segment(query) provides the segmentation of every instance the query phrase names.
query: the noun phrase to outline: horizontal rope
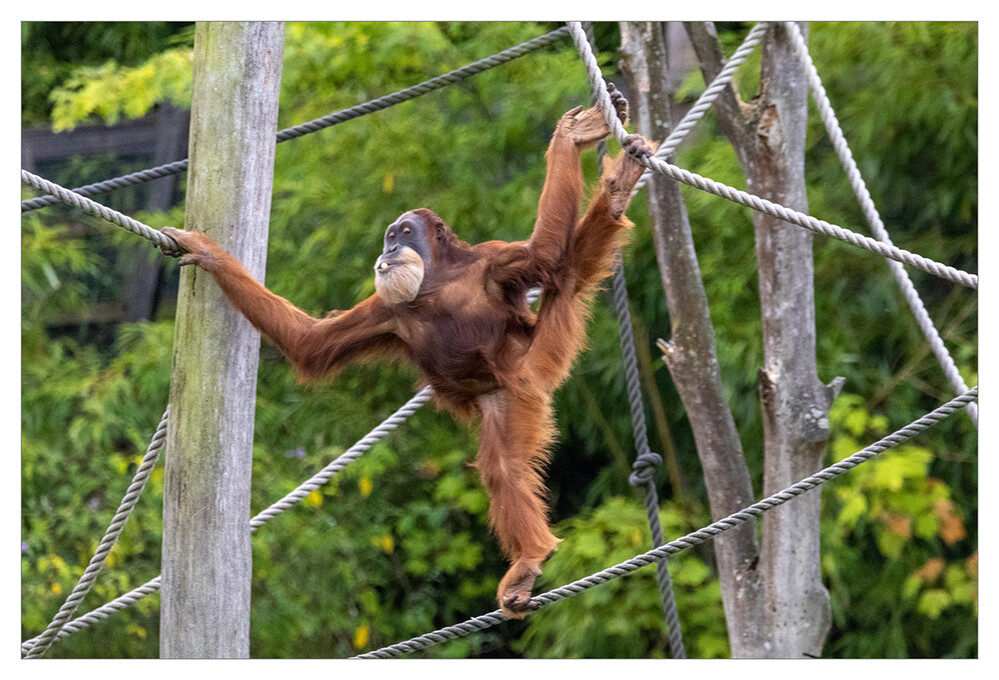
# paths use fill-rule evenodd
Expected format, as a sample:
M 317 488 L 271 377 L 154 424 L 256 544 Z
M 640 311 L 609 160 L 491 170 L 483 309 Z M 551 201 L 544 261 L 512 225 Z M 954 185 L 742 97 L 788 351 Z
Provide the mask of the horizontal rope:
M 705 542 L 710 539 L 833 479 L 888 449 L 895 447 L 952 415 L 956 411 L 977 400 L 978 390 L 977 386 L 864 449 L 783 490 L 692 533 L 596 573 L 534 597 L 532 601 L 540 607 L 578 594 L 591 588 L 630 573 L 664 558 Z M 402 642 L 351 658 L 389 658 L 416 651 L 491 627 L 507 619 L 500 611 L 496 611 Z
M 277 132 L 277 144 L 374 112 L 379 111 L 464 80 L 472 76 L 544 48 L 568 34 L 568 27 L 563 27 L 467 65 L 418 84 L 343 110 Z M 73 192 L 86 196 L 136 185 L 184 172 L 188 167 L 188 160 L 184 159 L 112 179 L 75 188 Z M 21 205 L 22 213 L 48 206 L 60 202 L 53 195 L 23 201 Z
M 183 252 L 178 244 L 171 238 L 156 229 L 114 210 L 73 192 L 22 169 L 21 174 L 22 184 L 44 191 L 54 196 L 59 200 L 130 231 L 149 240 L 166 254 L 174 257 L 179 256 Z
M 823 235 L 828 236 L 915 267 L 934 275 L 976 290 L 979 282 L 977 276 L 869 237 L 864 236 L 764 199 L 685 170 L 655 157 L 644 157 L 637 159 L 649 169 L 686 184 Z M 592 84 L 600 84 L 597 100 L 615 138 L 621 145 L 628 134 L 618 118 L 606 89 L 600 70 L 578 22 L 570 22 L 571 34 L 586 68 Z

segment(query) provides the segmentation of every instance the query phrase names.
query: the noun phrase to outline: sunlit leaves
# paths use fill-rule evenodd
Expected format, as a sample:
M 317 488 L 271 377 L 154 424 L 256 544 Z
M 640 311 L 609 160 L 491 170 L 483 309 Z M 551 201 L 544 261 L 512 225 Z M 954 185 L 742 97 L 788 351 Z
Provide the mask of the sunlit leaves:
M 144 115 L 157 103 L 169 102 L 186 108 L 190 106 L 192 51 L 188 47 L 169 50 L 153 57 L 139 67 L 124 67 L 110 61 L 99 67 L 82 67 L 60 87 L 54 89 L 50 96 L 53 102 L 52 123 L 56 131 L 71 129 L 95 115 L 108 124 L 113 124 L 123 117 L 134 118 Z
M 921 617 L 927 622 L 937 620 L 946 613 L 961 617 L 960 608 L 977 613 L 977 562 L 971 558 L 952 559 L 951 555 L 966 555 L 968 548 L 963 542 L 967 535 L 963 514 L 952 500 L 950 486 L 929 474 L 933 456 L 930 450 L 910 444 L 884 452 L 829 485 L 824 494 L 823 551 L 823 570 L 830 583 L 835 619 L 861 616 L 866 605 L 847 597 L 844 591 L 859 588 L 895 612 L 893 619 Z M 866 413 L 861 399 L 844 393 L 832 410 L 833 434 L 831 444 L 832 456 L 838 460 L 863 447 L 862 441 L 870 441 L 886 433 L 887 424 L 884 418 Z M 838 645 L 849 655 L 872 654 L 876 637 L 863 642 L 857 637 L 846 634 Z M 873 558 L 863 547 L 872 538 L 881 559 L 894 566 L 881 574 L 871 571 L 867 563 Z M 880 643 L 892 645 L 879 654 L 893 656 L 909 652 L 897 646 L 898 639 L 890 636 Z M 925 629 L 944 634 L 934 623 Z M 909 644 L 924 644 L 917 635 Z
M 277 147 L 267 284 L 314 314 L 348 306 L 371 293 L 371 266 L 385 225 L 404 210 L 423 205 L 437 211 L 468 240 L 521 238 L 530 233 L 544 170 L 543 151 L 559 114 L 590 96 L 569 40 L 454 86 Z M 488 502 L 471 462 L 476 450 L 474 434 L 428 406 L 339 476 L 254 535 L 253 654 L 263 656 L 346 656 L 494 609 L 496 583 L 505 566 L 486 520 Z M 54 212 L 24 218 L 22 236 L 22 621 L 28 635 L 39 632 L 82 570 L 166 404 L 173 325 L 153 322 L 117 327 L 94 346 L 52 330 L 53 319 L 117 292 L 112 266 L 131 236 L 116 229 L 99 254 Z M 941 428 L 862 466 L 824 490 L 823 573 L 833 598 L 834 629 L 826 653 L 832 656 L 975 655 L 977 594 L 975 431 L 957 415 Z M 898 243 L 936 259 L 974 270 L 977 226 L 977 39 L 972 24 L 812 24 L 811 50 L 869 187 Z M 816 239 L 816 289 L 820 374 L 847 376 L 847 392 L 834 405 L 830 460 L 839 460 L 937 404 L 946 383 L 880 261 Z M 647 522 L 638 502 L 613 497 L 631 491 L 608 442 L 632 451 L 615 321 L 601 301 L 590 324 L 590 346 L 556 399 L 561 440 L 549 474 L 556 514 L 581 516 L 557 531 L 565 540 L 545 569 L 544 586 L 558 586 L 643 551 L 649 544 Z M 282 83 L 282 128 L 401 89 L 551 30 L 534 23 L 288 23 Z M 262 509 L 333 459 L 412 394 L 414 372 L 396 365 L 351 367 L 331 385 L 300 386 L 277 352 L 264 343 L 255 423 L 253 510 Z M 722 375 L 752 469 L 758 476 L 762 436 L 755 381 L 762 357 L 752 225 L 748 210 L 692 189 L 683 188 L 718 339 Z M 542 610 L 529 619 L 521 652 L 531 656 L 662 656 L 665 652 L 662 614 L 652 567 Z M 100 58 L 56 83 L 54 124 L 61 129 L 99 118 L 108 123 L 142 114 L 161 101 L 189 102 L 190 44 L 183 49 Z M 728 650 L 717 581 L 697 552 L 670 559 L 690 655 L 725 656 Z M 157 572 L 163 469 L 157 470 L 92 598 L 114 598 Z M 625 258 L 633 309 L 647 346 L 670 332 L 651 233 L 640 195 L 628 213 L 637 224 Z M 817 119 L 812 118 L 807 162 L 810 206 L 822 218 L 863 231 L 863 221 Z M 976 302 L 916 274 L 916 283 L 969 385 L 977 379 Z M 156 655 L 155 596 L 102 623 L 102 634 L 61 642 L 54 654 Z M 715 136 L 713 112 L 679 151 L 680 165 L 737 187 L 745 184 L 731 147 Z M 656 377 L 693 496 L 703 492 L 692 437 L 664 366 L 655 360 Z M 487 649 L 510 654 L 509 629 L 487 631 L 428 651 L 429 656 L 463 656 Z M 87 158 L 64 168 L 75 179 L 107 179 L 107 158 Z M 668 536 L 679 535 L 708 519 L 695 511 L 683 518 L 664 502 Z M 73 42 L 85 50 L 143 29 L 130 24 Z M 28 86 L 51 79 L 54 66 L 26 61 Z M 755 56 L 740 72 L 744 93 L 754 89 Z M 172 216 L 141 216 L 155 226 L 183 221 L 182 206 Z M 729 52 L 745 33 L 721 31 Z M 616 70 L 610 50 L 600 53 L 608 76 Z M 595 158 L 584 154 L 586 177 L 595 177 Z M 606 417 L 607 428 L 595 426 L 594 411 Z M 587 408 L 582 387 L 593 393 L 595 405 Z

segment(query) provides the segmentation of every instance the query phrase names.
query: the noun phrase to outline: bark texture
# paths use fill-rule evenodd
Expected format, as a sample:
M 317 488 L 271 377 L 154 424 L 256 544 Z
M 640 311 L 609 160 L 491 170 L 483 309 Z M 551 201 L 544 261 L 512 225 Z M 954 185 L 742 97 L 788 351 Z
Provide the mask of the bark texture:
M 677 182 L 655 174 L 647 187 L 657 258 L 671 321 L 671 341 L 660 343 L 664 359 L 688 414 L 703 472 L 713 519 L 718 520 L 754 502 L 751 481 L 732 413 L 725 398 L 717 357 L 715 337 L 686 209 Z M 714 544 L 730 642 L 734 657 L 756 656 L 763 645 L 759 623 L 764 614 L 763 590 L 758 571 L 759 551 L 755 537 L 756 523 L 747 523 L 716 537 Z M 667 75 L 669 71 L 664 24 L 651 22 L 621 22 L 623 69 L 630 83 L 632 109 L 640 134 L 655 140 L 664 140 L 672 128 Z
M 828 433 L 828 412 L 836 388 L 824 386 L 817 376 L 813 278 L 812 233 L 755 211 L 754 220 L 764 347 L 764 366 L 759 372 L 759 388 L 765 435 L 764 496 L 769 495 L 819 470 Z M 764 41 L 760 92 L 751 105 L 743 102 L 733 86 L 719 99 L 719 124 L 736 149 L 750 192 L 801 212 L 807 212 L 804 171 L 804 150 L 808 87 L 783 24 L 772 24 Z M 774 658 L 796 658 L 819 655 L 831 623 L 829 597 L 820 576 L 820 494 L 817 489 L 763 515 L 763 547 L 760 566 L 767 599 L 763 647 L 758 655 Z M 708 81 L 724 66 L 712 25 L 692 23 L 686 25 Z
M 250 570 L 250 486 L 259 334 L 227 301 L 211 276 L 191 266 L 182 273 L 176 322 L 169 425 L 167 434 L 163 540 L 160 653 L 163 658 L 245 658 L 249 656 Z M 223 22 L 196 25 L 187 202 L 186 227 L 206 232 L 243 263 L 255 278 L 264 278 L 283 45 L 283 26 L 279 23 Z

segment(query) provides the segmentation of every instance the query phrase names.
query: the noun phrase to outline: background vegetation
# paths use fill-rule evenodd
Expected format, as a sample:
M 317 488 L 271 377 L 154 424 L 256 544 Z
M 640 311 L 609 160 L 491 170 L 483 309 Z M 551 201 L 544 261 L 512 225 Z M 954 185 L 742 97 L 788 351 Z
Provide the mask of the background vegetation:
M 583 69 L 569 40 L 445 90 L 277 147 L 267 284 L 313 314 L 350 306 L 372 292 L 370 270 L 384 225 L 407 208 L 430 206 L 468 240 L 523 238 L 529 233 L 543 176 L 546 142 L 560 113 L 589 99 Z M 428 406 L 300 507 L 277 518 L 253 537 L 252 654 L 257 657 L 345 657 L 491 611 L 503 561 L 486 527 L 487 500 L 469 463 L 476 449 L 473 435 Z M 87 310 L 122 296 L 120 249 L 134 237 L 57 206 L 22 218 L 22 638 L 40 633 L 80 576 L 128 483 L 167 402 L 176 266 L 171 264 L 153 320 L 114 325 L 88 319 Z M 835 622 L 823 654 L 834 657 L 977 656 L 977 432 L 963 415 L 823 488 L 823 565 Z M 977 272 L 977 27 L 950 23 L 816 23 L 810 27 L 811 51 L 865 179 L 897 244 L 943 262 Z M 845 391 L 834 406 L 829 461 L 842 458 L 936 406 L 950 390 L 885 266 L 876 256 L 820 238 L 815 248 L 820 377 L 846 376 Z M 642 552 L 650 545 L 644 511 L 626 479 L 633 454 L 615 322 L 602 302 L 593 316 L 590 346 L 555 399 L 561 437 L 549 475 L 556 532 L 566 539 L 546 568 L 542 588 L 560 585 Z M 163 101 L 189 107 L 191 26 L 181 24 L 26 23 L 22 30 L 22 124 L 61 128 L 142 115 Z M 279 126 L 292 125 L 410 85 L 551 30 L 555 23 L 309 23 L 287 25 Z M 266 507 L 358 439 L 411 395 L 416 374 L 406 366 L 355 366 L 330 386 L 301 387 L 271 345 L 263 345 L 254 450 L 253 511 Z M 665 655 L 665 636 L 653 569 L 646 569 L 511 623 L 429 650 L 427 656 L 638 657 Z M 762 432 L 754 379 L 762 358 L 751 218 L 746 209 L 685 187 L 718 340 L 722 372 L 758 490 Z M 640 351 L 650 355 L 648 375 L 666 415 L 652 420 L 653 449 L 676 452 L 686 481 L 675 489 L 659 470 L 664 528 L 675 537 L 707 522 L 701 474 L 684 412 L 653 344 L 670 333 L 641 196 L 629 211 L 637 226 L 625 259 Z M 159 469 L 82 611 L 115 597 L 158 575 L 163 471 Z M 727 656 L 728 646 L 710 547 L 684 552 L 671 562 L 689 656 Z M 156 595 L 53 647 L 55 657 L 155 657 L 158 653 Z M 977 296 L 969 290 L 909 270 L 968 384 L 977 384 Z M 863 219 L 818 120 L 812 117 L 807 157 L 810 213 L 863 232 Z M 679 152 L 679 165 L 735 186 L 744 186 L 737 163 L 709 116 Z M 119 174 L 123 159 L 81 158 L 46 174 L 70 187 Z M 615 24 L 596 25 L 605 73 L 617 82 Z M 142 205 L 140 188 L 97 198 L 122 210 Z M 167 214 L 137 216 L 154 226 L 183 224 L 182 206 Z M 730 53 L 749 25 L 719 24 Z M 694 98 L 704 86 L 694 74 L 677 94 L 680 101 Z M 759 56 L 742 68 L 744 90 L 750 94 Z

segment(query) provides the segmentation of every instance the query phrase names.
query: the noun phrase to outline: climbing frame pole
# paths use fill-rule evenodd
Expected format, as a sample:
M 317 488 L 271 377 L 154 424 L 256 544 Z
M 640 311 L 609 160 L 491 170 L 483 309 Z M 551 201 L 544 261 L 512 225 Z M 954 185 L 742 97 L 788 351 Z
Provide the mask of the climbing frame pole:
M 191 266 L 182 272 L 178 298 L 170 398 L 171 416 L 167 436 L 164 499 L 160 658 L 248 658 L 251 566 L 250 529 L 250 488 L 256 384 L 260 341 L 259 333 L 230 305 L 209 274 Z M 272 187 L 280 80 L 283 57 L 283 24 L 272 22 L 203 22 L 196 25 L 185 229 L 204 231 L 244 264 L 252 276 L 263 281 Z

